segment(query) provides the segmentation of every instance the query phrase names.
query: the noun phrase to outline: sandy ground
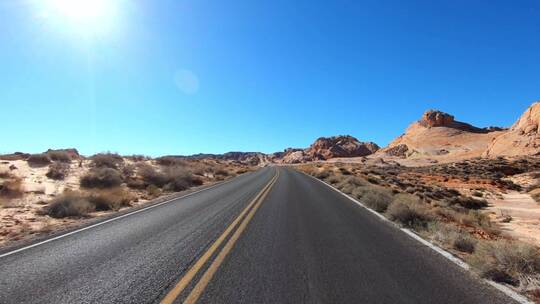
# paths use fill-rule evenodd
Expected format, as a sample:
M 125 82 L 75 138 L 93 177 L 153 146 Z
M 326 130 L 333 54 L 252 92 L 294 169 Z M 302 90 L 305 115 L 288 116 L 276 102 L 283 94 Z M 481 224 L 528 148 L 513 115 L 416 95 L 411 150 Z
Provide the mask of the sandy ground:
M 501 194 L 501 198 L 497 198 L 487 199 L 491 206 L 487 209 L 493 220 L 498 223 L 502 227 L 503 233 L 512 237 L 540 246 L 540 205 L 535 201 L 528 194 L 516 192 L 510 192 L 506 194 Z M 504 223 L 503 220 L 509 216 L 511 217 L 510 222 Z

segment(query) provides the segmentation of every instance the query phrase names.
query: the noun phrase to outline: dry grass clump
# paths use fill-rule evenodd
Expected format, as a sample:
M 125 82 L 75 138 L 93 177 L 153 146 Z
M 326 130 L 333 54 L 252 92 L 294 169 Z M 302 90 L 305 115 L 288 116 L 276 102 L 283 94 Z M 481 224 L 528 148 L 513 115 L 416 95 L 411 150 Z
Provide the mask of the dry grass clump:
M 97 190 L 90 193 L 69 191 L 52 201 L 44 210 L 45 214 L 55 218 L 74 217 L 85 217 L 90 213 L 96 211 L 118 210 L 122 207 L 130 206 L 130 202 L 135 198 L 131 194 L 122 188 L 118 187 L 118 188 L 103 190 Z
M 41 154 L 34 154 L 30 155 L 27 159 L 27 161 L 30 166 L 39 167 L 45 166 L 51 163 L 51 159 L 50 158 L 47 154 L 43 153 Z
M 54 180 L 64 180 L 65 178 L 68 174 L 70 169 L 69 164 L 62 162 L 55 162 L 49 166 L 49 170 L 46 174 L 47 177 Z
M 445 200 L 451 205 L 459 205 L 467 209 L 473 209 L 475 210 L 487 207 L 488 205 L 487 201 L 483 199 L 476 199 L 471 197 L 459 196 L 449 198 Z
M 82 217 L 95 210 L 95 206 L 92 205 L 82 194 L 73 192 L 68 192 L 52 201 L 49 206 L 45 209 L 45 213 L 50 216 L 54 218 L 75 217 Z
M 385 212 L 390 204 L 393 200 L 393 195 L 392 191 L 378 186 L 361 186 L 356 188 L 352 191 L 352 195 L 370 208 L 376 211 L 381 213 Z
M 119 186 L 122 182 L 122 178 L 120 173 L 116 170 L 111 168 L 105 167 L 95 168 L 91 170 L 85 175 L 80 179 L 80 185 L 85 188 L 110 188 Z
M 158 188 L 162 188 L 167 191 L 182 191 L 187 189 L 192 186 L 201 185 L 203 181 L 191 173 L 187 168 L 181 167 L 166 167 L 161 171 L 157 171 L 154 167 L 147 165 L 139 167 L 139 174 L 146 185 L 146 187 L 153 185 Z
M 406 194 L 399 194 L 394 197 L 392 203 L 387 207 L 386 215 L 392 220 L 400 223 L 408 227 L 414 228 L 421 227 L 425 227 L 432 217 L 428 212 L 427 208 L 422 204 L 418 198 L 412 195 Z
M 437 243 L 457 250 L 462 252 L 469 253 L 474 252 L 477 240 L 472 237 L 469 232 L 458 228 L 456 226 L 440 222 L 430 222 L 427 226 L 427 230 L 429 237 Z
M 0 179 L 0 198 L 7 199 L 11 199 L 21 197 L 24 193 L 23 183 L 21 178 L 12 175 L 8 172 L 2 172 Z
M 492 279 L 492 280 L 517 286 L 521 280 L 525 280 L 529 276 L 536 276 L 540 271 L 540 255 L 537 248 L 531 245 L 518 241 L 502 240 L 480 242 L 476 248 L 475 252 L 469 257 L 468 262 L 481 276 Z
M 46 153 L 52 161 L 67 163 L 69 163 L 71 162 L 71 158 L 69 154 L 65 151 L 56 150 L 51 150 Z
M 91 157 L 92 163 L 95 167 L 102 168 L 108 168 L 117 169 L 124 162 L 123 157 L 119 155 L 114 153 L 101 153 L 94 155 Z

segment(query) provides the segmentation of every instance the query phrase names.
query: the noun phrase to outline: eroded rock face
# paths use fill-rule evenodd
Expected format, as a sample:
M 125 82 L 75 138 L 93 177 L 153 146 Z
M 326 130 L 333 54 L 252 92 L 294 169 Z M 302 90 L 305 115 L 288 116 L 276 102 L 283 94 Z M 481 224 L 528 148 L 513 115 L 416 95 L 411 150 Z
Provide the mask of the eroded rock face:
M 455 120 L 454 116 L 437 110 L 428 110 L 422 115 L 421 119 L 413 123 L 409 126 L 404 134 L 398 137 L 378 153 L 388 156 L 404 158 L 432 158 L 450 161 L 455 161 L 463 159 L 481 156 L 494 138 L 504 132 L 501 128 L 492 127 L 490 128 L 479 128 L 466 123 Z
M 425 126 L 428 127 L 434 127 L 451 126 L 454 121 L 454 116 L 451 115 L 440 111 L 434 110 L 427 110 L 423 115 L 420 121 L 419 122 Z
M 354 137 L 346 135 L 347 136 L 320 137 L 306 150 L 306 154 L 312 158 L 312 160 L 325 160 L 340 157 L 353 157 L 366 156 L 372 154 L 378 150 L 379 150 L 379 146 L 372 142 L 361 142 Z
M 274 156 L 281 156 L 281 159 L 277 162 L 290 163 L 301 163 L 310 161 L 323 160 L 340 157 L 355 157 L 366 156 L 374 153 L 379 150 L 379 146 L 372 142 L 362 142 L 354 137 L 347 135 L 342 136 L 324 137 L 318 138 L 308 149 L 288 149 L 283 152 L 275 153 Z
M 530 155 L 540 155 L 540 136 L 539 132 L 540 118 L 540 102 L 535 102 L 527 109 L 511 128 L 499 137 L 495 138 L 484 154 L 484 156 L 507 156 Z

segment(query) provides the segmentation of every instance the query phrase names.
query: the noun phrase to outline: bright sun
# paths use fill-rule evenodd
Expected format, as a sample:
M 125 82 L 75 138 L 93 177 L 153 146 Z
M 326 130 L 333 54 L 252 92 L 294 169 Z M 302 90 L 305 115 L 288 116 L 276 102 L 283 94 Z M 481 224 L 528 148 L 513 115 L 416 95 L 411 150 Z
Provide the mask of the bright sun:
M 113 0 L 45 0 L 41 3 L 44 4 L 42 8 L 45 16 L 53 21 L 62 23 L 62 26 L 73 29 L 81 30 L 87 33 L 96 33 L 104 31 L 110 27 L 115 18 L 117 7 L 117 1 Z

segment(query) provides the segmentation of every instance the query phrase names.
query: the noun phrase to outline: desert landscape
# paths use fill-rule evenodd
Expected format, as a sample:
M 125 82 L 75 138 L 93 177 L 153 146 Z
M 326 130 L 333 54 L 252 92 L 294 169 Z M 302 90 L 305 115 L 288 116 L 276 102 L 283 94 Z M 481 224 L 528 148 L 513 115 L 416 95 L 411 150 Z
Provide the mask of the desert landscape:
M 103 153 L 88 157 L 80 156 L 76 149 L 61 149 L 32 155 L 21 153 L 0 156 L 0 246 L 15 245 L 24 241 L 84 224 L 114 213 L 145 205 L 158 199 L 171 198 L 190 189 L 212 184 L 253 170 L 252 166 L 235 161 L 206 159 L 202 160 L 191 160 L 174 157 L 162 157 L 154 159 L 142 156 L 122 156 L 112 153 Z
M 317 139 L 309 148 L 289 148 L 271 155 L 259 152 L 231 152 L 223 154 L 202 154 L 153 158 L 142 156 L 122 156 L 112 153 L 101 153 L 88 157 L 80 156 L 76 149 L 49 150 L 40 154 L 17 153 L 0 156 L 0 246 L 11 246 L 39 237 L 81 225 L 112 214 L 172 197 L 266 166 L 289 166 L 322 180 L 354 198 L 401 226 L 406 227 L 469 263 L 481 276 L 509 285 L 517 291 L 537 300 L 540 296 L 540 179 L 540 137 L 538 130 L 540 119 L 540 103 L 533 103 L 511 128 L 490 127 L 480 128 L 455 120 L 452 115 L 429 109 L 400 136 L 383 148 L 372 142 L 363 142 L 349 135 Z

